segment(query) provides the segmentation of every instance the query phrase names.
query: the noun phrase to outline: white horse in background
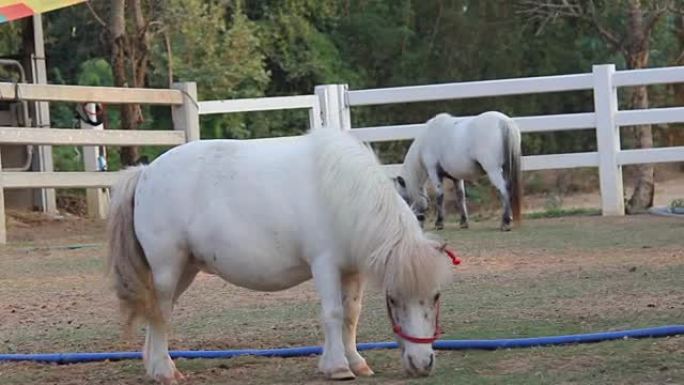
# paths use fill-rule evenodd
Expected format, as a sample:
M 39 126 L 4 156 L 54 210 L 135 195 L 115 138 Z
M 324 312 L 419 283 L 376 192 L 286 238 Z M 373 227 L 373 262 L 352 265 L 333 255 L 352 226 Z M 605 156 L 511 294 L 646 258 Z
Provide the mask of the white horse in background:
M 192 142 L 172 149 L 147 166 L 130 169 L 114 189 L 110 215 L 108 264 L 129 325 L 138 317 L 148 324 L 143 354 L 146 371 L 153 378 L 165 383 L 173 383 L 182 378 L 168 354 L 167 333 L 174 303 L 189 286 L 199 271 L 215 274 L 234 284 L 254 290 L 275 291 L 289 288 L 313 277 L 322 305 L 322 327 L 325 339 L 319 369 L 329 379 L 346 379 L 374 374 L 356 348 L 356 331 L 364 285 L 368 278 L 376 280 L 385 292 L 390 321 L 399 340 L 403 365 L 410 375 L 428 375 L 435 364 L 432 342 L 438 337 L 439 291 L 451 274 L 446 248 L 425 236 L 413 213 L 397 193 L 372 152 L 348 134 L 325 128 L 300 137 L 246 141 L 214 140 Z
M 438 230 L 443 228 L 444 214 L 444 198 L 443 181 L 445 177 L 452 180 L 456 188 L 459 207 L 461 212 L 460 223 L 462 228 L 468 228 L 468 219 L 464 180 L 472 180 L 484 171 L 493 185 L 497 188 L 504 211 L 502 219 L 501 229 L 507 231 L 511 229 L 511 220 L 519 222 L 521 218 L 521 201 L 522 197 L 520 132 L 513 120 L 502 113 L 491 111 L 460 121 L 446 113 L 439 114 L 427 122 L 424 133 L 414 140 L 408 151 L 399 175 L 394 182 L 401 195 L 414 210 L 422 224 L 428 207 L 428 201 L 424 183 L 429 179 L 436 192 L 437 216 L 435 226 Z

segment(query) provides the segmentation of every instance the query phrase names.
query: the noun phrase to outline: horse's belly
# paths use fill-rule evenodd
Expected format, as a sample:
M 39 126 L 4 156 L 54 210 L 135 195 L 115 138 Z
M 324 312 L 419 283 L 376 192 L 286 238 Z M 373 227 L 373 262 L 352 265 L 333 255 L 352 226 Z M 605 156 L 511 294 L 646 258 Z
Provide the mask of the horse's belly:
M 218 256 L 217 261 L 207 262 L 202 261 L 197 263 L 201 269 L 206 272 L 220 276 L 223 279 L 235 285 L 253 290 L 264 291 L 275 291 L 284 290 L 297 285 L 311 278 L 311 270 L 308 264 L 303 263 L 299 264 L 286 264 L 275 261 L 267 264 L 254 264 L 254 255 L 231 255 L 224 258 Z
M 233 284 L 254 290 L 269 291 L 283 290 L 296 285 L 311 278 L 311 269 L 301 244 L 293 234 L 274 227 L 260 228 L 246 221 L 238 221 L 238 225 L 228 228 L 214 227 L 215 230 L 196 237 L 191 243 L 193 256 L 201 269 L 207 272 L 215 274 Z
M 464 157 L 448 159 L 444 164 L 439 164 L 444 173 L 451 178 L 467 180 L 471 180 L 479 176 L 481 172 L 477 164 L 471 160 Z

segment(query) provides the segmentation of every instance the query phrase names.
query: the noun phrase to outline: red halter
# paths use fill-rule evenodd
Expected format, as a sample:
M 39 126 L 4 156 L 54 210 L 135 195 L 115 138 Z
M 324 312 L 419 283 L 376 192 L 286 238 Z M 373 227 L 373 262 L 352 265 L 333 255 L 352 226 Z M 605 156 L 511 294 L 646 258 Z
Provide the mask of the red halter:
M 406 341 L 418 344 L 431 344 L 441 336 L 442 332 L 441 328 L 439 324 L 440 305 L 439 300 L 436 305 L 435 324 L 435 331 L 433 337 L 417 337 L 411 336 L 403 332 L 401 326 L 396 323 L 392 313 L 392 310 L 389 302 L 389 298 L 386 298 L 386 304 L 393 331 L 396 335 Z M 441 250 L 444 251 L 451 260 L 453 265 L 458 265 L 461 263 L 461 259 L 457 256 L 455 252 L 445 247 Z

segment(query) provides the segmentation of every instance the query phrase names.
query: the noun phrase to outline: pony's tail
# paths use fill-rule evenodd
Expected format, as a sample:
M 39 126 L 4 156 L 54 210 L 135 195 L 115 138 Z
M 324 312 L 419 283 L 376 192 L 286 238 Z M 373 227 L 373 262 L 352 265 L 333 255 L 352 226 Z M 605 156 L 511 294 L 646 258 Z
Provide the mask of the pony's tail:
M 503 127 L 504 141 L 504 176 L 507 183 L 507 188 L 510 200 L 514 222 L 521 223 L 522 219 L 521 210 L 523 190 L 521 162 L 521 136 L 520 131 L 517 125 L 512 119 L 509 118 L 504 121 Z
M 157 314 L 156 297 L 152 282 L 152 274 L 144 252 L 135 233 L 134 224 L 135 190 L 144 166 L 128 168 L 113 189 L 108 219 L 108 243 L 107 272 L 113 279 L 113 287 L 120 302 L 121 310 L 125 323 L 124 333 L 128 334 L 137 319 L 151 320 Z

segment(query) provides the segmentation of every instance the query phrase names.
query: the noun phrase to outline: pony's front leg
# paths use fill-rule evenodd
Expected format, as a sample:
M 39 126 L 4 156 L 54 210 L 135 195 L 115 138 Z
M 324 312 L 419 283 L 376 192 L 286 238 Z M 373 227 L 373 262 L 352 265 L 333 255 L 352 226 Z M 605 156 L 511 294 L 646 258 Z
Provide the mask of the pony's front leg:
M 443 229 L 444 225 L 444 198 L 443 181 L 441 177 L 437 173 L 436 167 L 430 167 L 428 171 L 428 175 L 431 182 L 432 183 L 436 193 L 436 206 L 437 218 L 435 224 L 435 228 L 439 230 Z
M 364 358 L 358 353 L 356 343 L 356 333 L 358 321 L 360 313 L 364 287 L 364 281 L 359 273 L 344 275 L 342 279 L 342 297 L 344 308 L 344 324 L 343 335 L 346 357 L 353 373 L 359 376 L 370 376 L 374 374 L 372 370 L 367 364 Z
M 322 310 L 322 323 L 325 339 L 322 355 L 319 362 L 319 369 L 328 379 L 341 380 L 352 379 L 356 376 L 350 369 L 345 353 L 345 348 L 343 342 L 343 322 L 344 312 L 342 300 L 341 279 L 339 268 L 335 266 L 329 256 L 323 256 L 314 261 L 311 267 L 315 284 L 321 300 Z

